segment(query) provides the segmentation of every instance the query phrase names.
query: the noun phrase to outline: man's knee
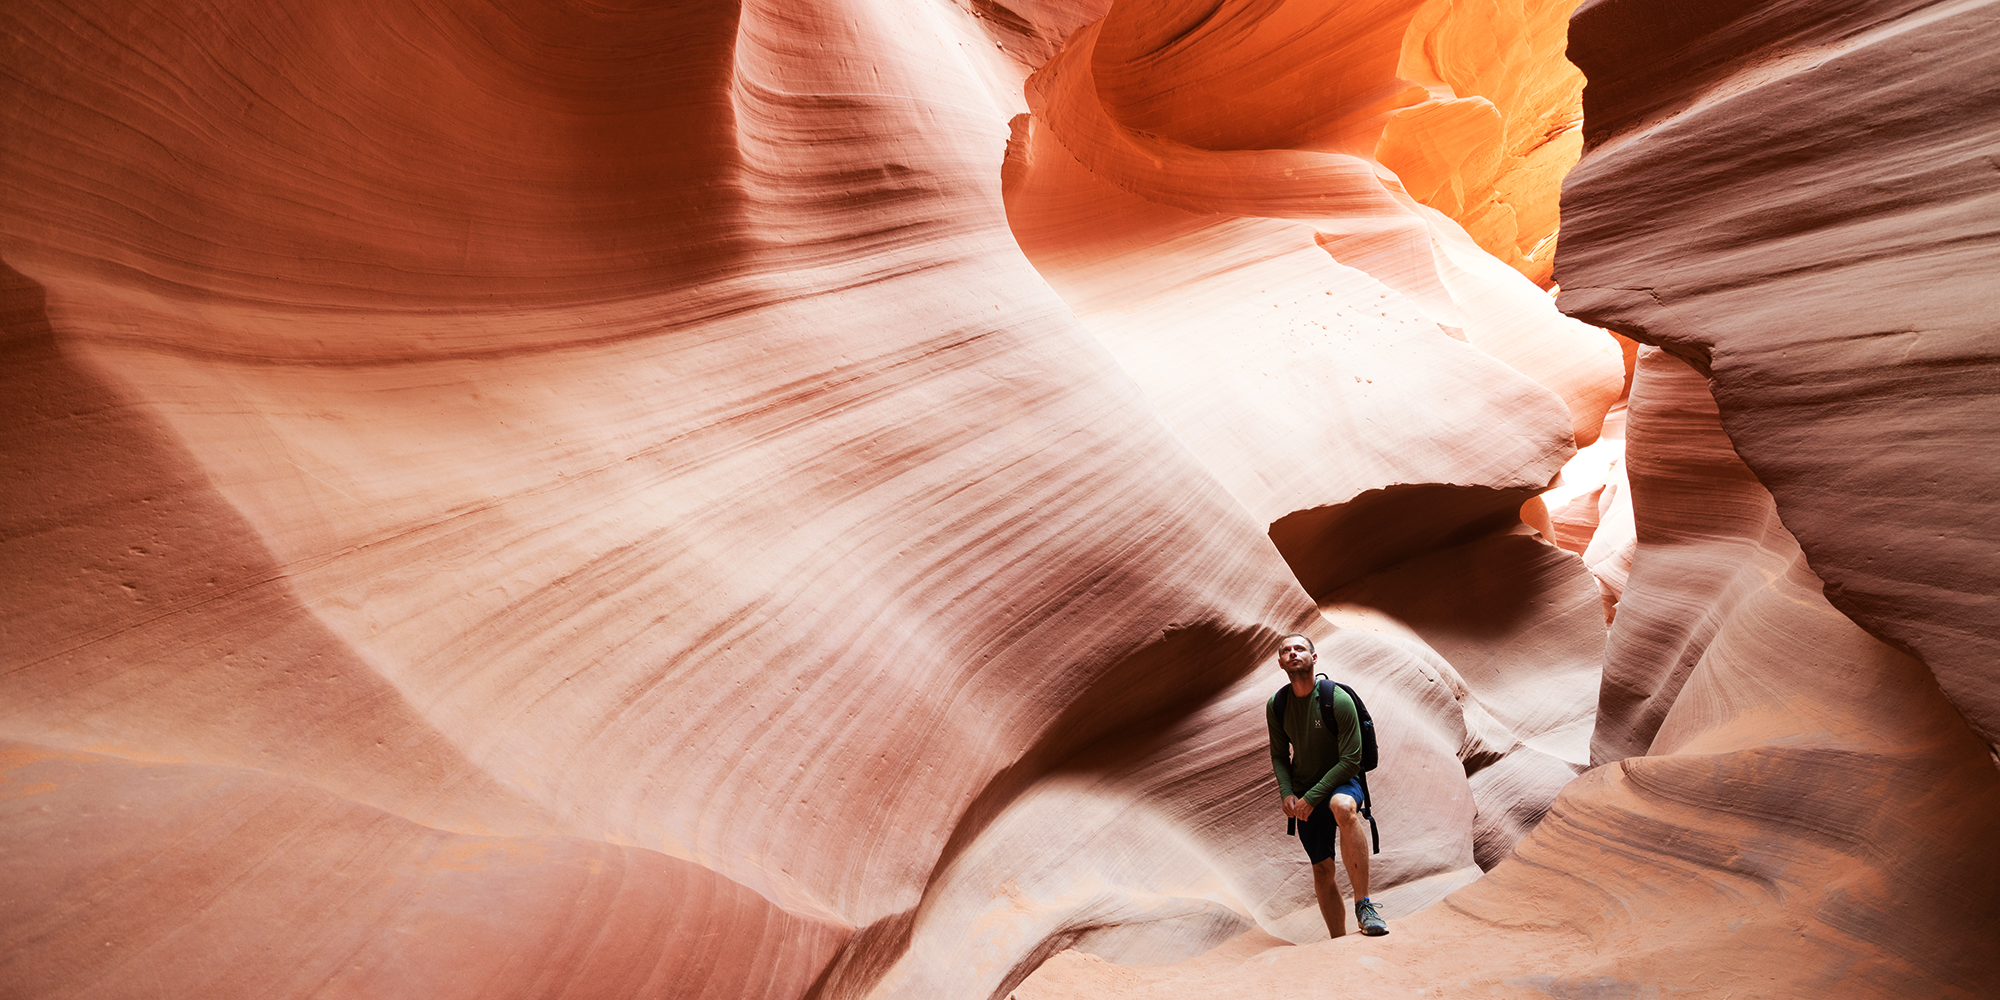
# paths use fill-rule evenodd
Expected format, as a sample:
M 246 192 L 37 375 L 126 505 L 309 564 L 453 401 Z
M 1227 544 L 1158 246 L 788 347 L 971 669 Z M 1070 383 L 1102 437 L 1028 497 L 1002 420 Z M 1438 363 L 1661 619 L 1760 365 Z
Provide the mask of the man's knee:
M 1358 821 L 1358 804 L 1355 799 L 1344 793 L 1334 795 L 1328 800 L 1336 820 L 1341 827 L 1348 827 Z

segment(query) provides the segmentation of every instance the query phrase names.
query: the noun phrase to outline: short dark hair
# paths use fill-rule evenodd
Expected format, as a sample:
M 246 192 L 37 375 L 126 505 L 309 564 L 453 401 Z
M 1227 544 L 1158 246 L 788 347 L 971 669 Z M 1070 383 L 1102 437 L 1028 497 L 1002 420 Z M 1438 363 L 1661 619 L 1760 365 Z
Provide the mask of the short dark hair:
M 1295 637 L 1303 639 L 1307 643 L 1309 652 L 1316 654 L 1316 648 L 1312 639 L 1304 634 L 1295 632 L 1281 636 L 1279 640 L 1281 647 L 1285 640 Z

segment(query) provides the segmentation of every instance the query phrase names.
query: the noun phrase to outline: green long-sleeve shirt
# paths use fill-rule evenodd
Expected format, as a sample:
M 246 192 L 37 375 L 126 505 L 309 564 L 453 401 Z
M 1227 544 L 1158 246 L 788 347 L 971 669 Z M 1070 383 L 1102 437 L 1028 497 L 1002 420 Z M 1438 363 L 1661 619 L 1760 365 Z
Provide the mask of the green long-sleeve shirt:
M 1273 768 L 1282 796 L 1300 795 L 1316 808 L 1323 806 L 1335 787 L 1361 774 L 1362 746 L 1359 718 L 1351 697 L 1334 685 L 1333 706 L 1339 741 L 1321 718 L 1320 700 L 1316 691 L 1302 697 L 1288 694 L 1283 718 L 1278 717 L 1276 692 L 1267 703 L 1266 712 Z

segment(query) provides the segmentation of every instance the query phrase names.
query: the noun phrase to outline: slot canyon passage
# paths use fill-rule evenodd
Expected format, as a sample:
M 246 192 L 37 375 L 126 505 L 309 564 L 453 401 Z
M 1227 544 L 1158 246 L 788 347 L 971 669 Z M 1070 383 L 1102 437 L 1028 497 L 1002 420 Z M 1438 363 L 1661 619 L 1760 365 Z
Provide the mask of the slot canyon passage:
M 9 0 L 0 68 L 0 470 L 0 997 L 795 998 L 2000 997 L 2000 0 L 630 0 Z M 1392 933 L 1329 939 L 1278 806 L 1262 716 L 1279 635 L 1297 628 L 1368 702 L 1381 736 L 1372 885 Z

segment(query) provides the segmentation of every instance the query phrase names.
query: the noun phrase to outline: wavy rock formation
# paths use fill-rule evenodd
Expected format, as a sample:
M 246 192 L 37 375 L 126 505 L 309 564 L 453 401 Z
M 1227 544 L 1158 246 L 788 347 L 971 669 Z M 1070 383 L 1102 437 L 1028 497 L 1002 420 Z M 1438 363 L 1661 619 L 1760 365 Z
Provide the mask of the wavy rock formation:
M 1537 823 L 1559 791 L 1587 764 L 1605 653 L 1598 586 L 1578 558 L 1524 535 L 1500 535 L 1405 561 L 1339 590 L 1336 602 L 1379 610 L 1411 630 L 1432 653 L 1467 713 L 1469 745 L 1461 753 L 1477 810 L 1473 831 L 1476 861 L 1489 870 Z
M 1544 536 L 1559 547 L 1580 554 L 1598 584 L 1607 624 L 1611 622 L 1631 571 L 1637 543 L 1630 484 L 1624 460 L 1626 408 L 1622 403 L 1607 415 L 1604 432 L 1597 443 L 1583 449 L 1564 466 L 1560 484 L 1538 498 L 1549 517 Z
M 1640 361 L 1641 370 L 1679 389 L 1679 394 L 1634 397 L 1628 466 L 1634 523 L 1639 526 L 1630 576 L 1608 642 L 1591 757 L 1597 764 L 1645 754 L 1685 683 L 1721 627 L 1748 597 L 1762 592 L 1771 578 L 1786 573 L 1794 543 L 1754 473 L 1738 458 L 1731 441 L 1674 359 L 1650 348 Z
M 1992 54 L 2000 40 L 2000 19 L 1991 3 L 1774 2 L 1682 5 L 1600 0 L 1577 10 L 1569 53 L 1591 80 L 1585 94 L 1587 154 L 1566 183 L 1560 278 L 1566 311 L 1669 349 L 1712 378 L 1724 428 L 1748 467 L 1769 490 L 1835 605 L 1878 637 L 1920 657 L 1987 744 L 2000 744 L 2000 522 L 1990 514 L 2000 494 L 2000 465 L 1946 456 L 1993 453 L 2000 443 L 2000 375 L 1991 341 L 2000 309 L 1986 276 L 2000 267 L 2000 200 L 1993 183 L 2000 116 Z
M 1772 500 L 1736 457 L 1702 377 L 1673 357 L 1655 350 L 1642 357 L 1632 405 L 1633 490 L 1640 523 L 1686 524 L 1677 533 L 1645 538 L 1607 651 L 1604 747 L 1634 742 L 1647 713 L 1630 709 L 1623 678 L 1655 677 L 1653 707 L 1669 702 L 1641 754 L 1592 771 L 1565 791 L 1551 814 L 1518 848 L 1519 860 L 1451 899 L 1453 909 L 1502 926 L 1517 922 L 1521 898 L 1532 898 L 1593 939 L 1626 970 L 1685 958 L 1671 934 L 1716 935 L 1726 944 L 1702 952 L 1712 983 L 1765 981 L 1773 995 L 1976 995 L 2000 981 L 2000 960 L 1985 943 L 2000 926 L 2000 862 L 1987 847 L 2000 832 L 2000 780 L 1981 741 L 1943 695 L 1924 664 L 1873 638 L 1831 606 Z M 1704 628 L 1663 637 L 1661 608 L 1700 608 Z
M 655 995 L 724 997 L 800 995 L 851 934 L 846 928 L 797 916 L 710 870 L 654 851 L 577 838 L 475 836 L 430 828 L 305 783 L 253 769 L 140 761 L 8 742 L 0 745 L 0 789 L 10 844 L 0 868 L 10 899 L 4 972 L 9 996 L 560 996 Z M 758 946 L 782 939 L 786 953 Z
M 553 836 L 654 852 L 666 886 L 697 864 L 718 900 L 709 918 L 830 928 L 809 947 L 747 945 L 769 969 L 676 972 L 675 995 L 858 975 L 899 942 L 945 850 L 1073 750 L 1149 717 L 1190 711 L 1258 665 L 1274 633 L 1316 616 L 1263 532 L 1194 460 L 1019 255 L 1001 217 L 997 171 L 1008 113 L 954 52 L 984 39 L 971 19 L 897 17 L 857 7 L 620 11 L 465 4 L 444 8 L 10 6 L 5 225 L 11 365 L 4 734 L 31 747 L 260 773 L 396 819 L 349 821 L 305 803 L 292 827 L 235 826 L 109 858 L 97 878 L 211 849 L 254 869 L 269 834 L 338 858 L 395 829 L 390 872 L 434 869 L 455 857 L 426 832 L 518 838 L 524 854 Z M 102 894 L 78 910 L 47 896 L 7 926 L 7 954 L 74 955 L 9 979 L 33 991 L 137 989 L 150 958 L 89 944 L 98 915 L 128 903 Z M 304 923 L 235 922 L 213 939 L 300 968 L 323 935 Z M 461 910 L 543 877 L 494 860 L 449 883 Z M 95 825 L 22 851 L 19 863 L 62 870 Z M 320 917 L 392 935 L 397 912 L 365 901 Z M 555 907 L 513 913 L 519 940 L 544 940 L 573 915 Z M 245 878 L 246 908 L 284 906 L 298 880 Z M 604 915 L 604 940 L 651 948 L 615 907 Z M 654 967 L 637 953 L 616 958 L 630 987 Z M 132 905 L 137 920 L 171 924 L 179 911 Z
M 1094 13 L 1053 4 L 1025 21 L 845 5 L 612 11 L 559 5 L 191 8 L 21 4 L 8 10 L 5 257 L 7 672 L 9 891 L 6 980 L 33 992 L 230 991 L 234 953 L 299 971 L 285 990 L 391 994 L 927 995 L 1000 989 L 1070 942 L 1136 961 L 1185 957 L 1254 922 L 1310 938 L 1320 931 L 1301 862 L 1277 834 L 1257 716 L 1274 633 L 1314 621 L 1313 604 L 1266 536 L 1273 521 L 1386 485 L 1481 483 L 1504 513 L 1544 482 L 1609 401 L 1602 341 L 1352 157 L 1290 156 L 1353 173 L 1365 212 L 1319 228 L 1245 216 L 1252 258 L 1287 240 L 1299 251 L 1271 271 L 1360 317 L 1349 343 L 1380 337 L 1369 364 L 1419 397 L 1449 378 L 1460 403 L 1419 433 L 1290 449 L 1300 415 L 1271 412 L 1233 437 L 1271 467 L 1376 454 L 1369 472 L 1251 492 L 1255 468 L 1179 431 L 1201 417 L 1107 330 L 1082 326 L 1019 252 L 1001 211 L 999 164 L 1028 37 L 1057 42 Z M 1426 649 L 1340 632 L 1328 644 L 1375 693 L 1389 731 L 1380 887 L 1391 912 L 1416 909 L 1471 876 L 1474 805 L 1461 757 L 1494 752 L 1449 665 Z M 1392 454 L 1459 428 L 1487 434 L 1412 464 Z M 967 921 L 986 928 L 987 957 L 967 964 Z M 1210 294 L 1235 299 L 1264 275 L 1239 273 Z M 1269 156 L 1219 176 L 1269 179 Z M 1229 394 L 1209 393 L 1211 418 L 1235 419 Z M 1289 195 L 1246 188 L 1259 214 Z M 1403 292 L 1328 255 L 1376 266 Z
M 1027 83 L 1031 115 L 1016 120 L 1004 176 L 1009 221 L 1027 257 L 1142 388 L 1165 420 L 1252 515 L 1271 524 L 1271 537 L 1308 591 L 1325 601 L 1361 603 L 1435 624 L 1410 598 L 1465 573 L 1457 560 L 1410 561 L 1518 523 L 1518 509 L 1551 481 L 1573 442 L 1590 442 L 1624 383 L 1618 347 L 1600 332 L 1562 319 L 1538 288 L 1475 247 L 1459 225 L 1413 202 L 1363 154 L 1383 125 L 1381 107 L 1403 100 L 1406 84 L 1388 75 L 1414 28 L 1404 13 L 1302 5 L 1225 4 L 1211 11 L 1123 3 L 1078 33 Z M 1497 588 L 1560 611 L 1528 610 L 1503 602 L 1480 622 L 1463 622 L 1454 651 L 1442 657 L 1419 641 L 1429 679 L 1454 695 L 1443 709 L 1474 787 L 1476 860 L 1496 863 L 1583 763 L 1604 638 L 1598 593 L 1576 560 L 1521 538 L 1519 546 L 1483 546 L 1473 558 Z M 1549 704 L 1525 712 L 1508 687 L 1538 688 Z M 1400 802 L 1405 811 L 1446 815 L 1454 808 L 1443 799 Z M 1470 682 L 1452 665 L 1461 655 L 1480 668 Z M 1400 726 L 1437 724 L 1394 712 Z M 1448 853 L 1421 867 L 1450 871 Z M 1455 801 L 1474 789 L 1442 783 Z M 1587 613 L 1565 618 L 1579 596 Z
M 1703 973 L 1807 995 L 1968 994 L 1991 983 L 1999 803 L 1991 743 L 1983 466 L 1829 462 L 1920 437 L 1881 412 L 1903 391 L 1934 425 L 1990 434 L 1973 293 L 1937 296 L 1892 363 L 1817 329 L 1749 343 L 1704 310 L 1792 316 L 1827 236 L 1775 244 L 1744 186 L 1853 163 L 1882 142 L 1944 179 L 1927 188 L 1883 165 L 1865 206 L 1944 205 L 1917 241 L 1919 211 L 1853 216 L 1892 292 L 1919 274 L 1910 248 L 1983 267 L 1982 191 L 1950 137 L 1980 136 L 1979 4 L 1673 21 L 1688 43 L 1666 62 L 1607 45 L 1652 16 L 1634 1 L 1584 5 L 1577 51 L 1621 64 L 1588 91 L 1591 143 L 1563 248 L 1564 306 L 1690 356 L 1718 388 L 1658 352 L 1637 363 L 1538 287 L 1554 244 L 1553 183 L 1575 146 L 1575 74 L 1556 61 L 1564 5 L 1274 0 L 640 4 L 20 0 L 0 20 L 0 896 L 0 997 L 186 995 L 848 997 L 1107 995 L 1124 984 L 1209 997 L 1300 995 L 1362 968 L 1389 993 L 1465 984 L 1528 996 L 1689 985 L 1683 949 L 1700 940 Z M 1277 634 L 1300 627 L 1365 692 L 1383 731 L 1374 886 L 1396 934 L 1326 942 L 1301 851 L 1282 834 L 1260 721 Z M 1756 67 L 1786 87 L 1831 66 L 1873 81 L 1914 44 L 1953 54 L 1909 78 L 1922 114 L 1864 87 L 1822 120 L 1883 126 L 1800 153 L 1731 160 L 1788 118 L 1693 164 L 1732 222 L 1709 236 L 1655 227 L 1711 202 L 1661 196 L 1655 162 L 1739 111 L 1741 47 L 1831 45 Z M 1584 517 L 1534 501 L 1632 381 L 1629 504 Z M 1831 538 L 1864 492 L 1896 515 L 1877 533 Z M 1623 266 L 1678 276 L 1639 302 Z M 1623 593 L 1607 643 L 1597 587 Z
M 1283 678 L 1274 669 L 1252 675 L 1194 714 L 1150 725 L 1084 750 L 1021 796 L 941 869 L 916 916 L 911 945 L 874 996 L 1004 996 L 1050 955 L 1070 947 L 1127 964 L 1154 965 L 1187 959 L 1257 926 L 1298 941 L 1327 940 L 1301 852 L 1274 805 L 1262 706 Z M 1476 737 L 1448 666 L 1423 647 L 1353 628 L 1322 638 L 1322 656 L 1363 691 L 1382 726 L 1381 767 L 1371 774 L 1382 847 L 1370 866 L 1376 896 L 1391 915 L 1415 912 L 1478 875 L 1474 857 L 1475 800 L 1458 759 Z
M 1424 85 L 1431 99 L 1390 114 L 1374 151 L 1375 159 L 1393 171 L 1409 194 L 1460 223 L 1481 248 L 1545 287 L 1550 281 L 1557 242 L 1560 182 L 1580 153 L 1583 76 L 1563 55 L 1573 0 L 1476 3 L 1430 0 L 1416 12 L 1406 30 L 1396 76 Z
M 1633 484 L 1641 514 L 1717 483 L 1746 516 L 1732 522 L 1739 558 L 1765 571 L 1746 575 L 1722 558 L 1682 563 L 1674 574 L 1635 574 L 1626 601 L 1661 600 L 1647 590 L 1739 584 L 1714 610 L 1715 629 L 1693 639 L 1693 664 L 1646 754 L 1594 769 L 1565 787 L 1548 816 L 1492 872 L 1428 910 L 1397 922 L 1388 938 L 1288 949 L 1250 935 L 1198 959 L 1163 969 L 1117 969 L 1080 954 L 1058 956 L 1017 992 L 1021 1000 L 1090 995 L 1289 998 L 1323 995 L 1327 981 L 1365 981 L 1376 995 L 1434 995 L 1437 989 L 1506 997 L 1646 995 L 1668 989 L 1700 996 L 1846 997 L 1983 996 L 2000 978 L 2000 960 L 1987 944 L 2000 926 L 2000 861 L 1989 848 L 2000 833 L 2000 780 L 1981 741 L 1945 698 L 1925 665 L 1870 636 L 1829 604 L 1798 546 L 1778 523 L 1771 496 L 1744 476 L 1701 376 L 1657 350 L 1643 359 L 1633 393 L 1631 450 L 1655 472 Z M 1628 645 L 1611 651 L 1607 673 L 1649 661 L 1661 673 L 1676 666 L 1681 649 Z M 1712 549 L 1732 527 L 1714 525 Z M 1642 544 L 1641 569 L 1658 549 Z
M 1371 161 L 1336 149 L 1339 137 L 1380 132 L 1378 102 L 1396 100 L 1403 84 L 1390 74 L 1408 19 L 1293 5 L 1229 5 L 1204 14 L 1156 5 L 1121 5 L 1077 34 L 1029 82 L 1030 118 L 1017 120 L 1006 169 L 1008 217 L 1023 250 L 1190 446 L 1254 516 L 1264 519 L 1301 579 L 1316 596 L 1414 553 L 1513 523 L 1521 503 L 1548 485 L 1574 442 L 1589 444 L 1621 387 L 1617 347 L 1599 332 L 1560 317 L 1539 290 L 1474 247 L 1462 229 L 1383 183 Z M 1546 393 L 1567 404 L 1571 433 L 1554 436 Z M 1305 99 L 1295 80 L 1309 73 L 1340 100 Z

